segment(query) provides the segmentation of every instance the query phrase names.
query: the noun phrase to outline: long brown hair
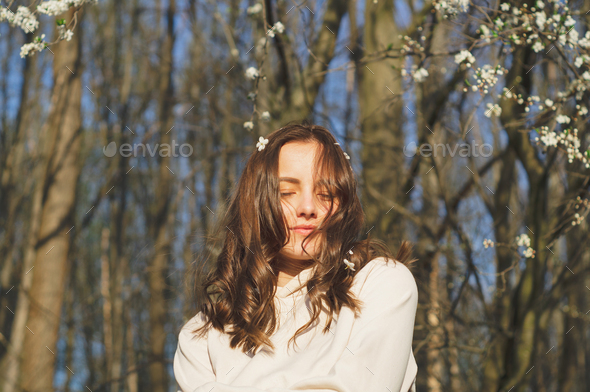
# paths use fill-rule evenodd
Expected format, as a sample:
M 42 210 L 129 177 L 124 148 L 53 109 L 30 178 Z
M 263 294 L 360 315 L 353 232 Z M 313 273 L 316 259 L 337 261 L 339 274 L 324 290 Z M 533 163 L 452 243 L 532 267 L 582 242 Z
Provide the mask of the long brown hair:
M 328 321 L 322 333 L 328 332 L 334 312 L 338 315 L 342 306 L 348 306 L 358 315 L 362 303 L 349 292 L 355 275 L 371 260 L 381 256 L 407 264 L 411 264 L 411 245 L 404 240 L 395 258 L 383 241 L 372 239 L 360 239 L 364 223 L 364 215 L 357 193 L 357 182 L 348 159 L 334 137 L 326 128 L 305 122 L 298 124 L 289 124 L 267 135 L 268 143 L 262 151 L 255 150 L 249 158 L 237 185 L 233 190 L 227 207 L 216 225 L 213 241 L 221 239 L 223 243 L 219 252 L 206 252 L 205 259 L 212 253 L 216 260 L 212 269 L 206 274 L 202 272 L 206 262 L 195 269 L 195 301 L 207 322 L 193 332 L 202 336 L 211 326 L 230 335 L 230 348 L 241 347 L 244 354 L 265 345 L 275 349 L 269 338 L 277 327 L 274 298 L 278 281 L 277 256 L 289 240 L 289 232 L 280 199 L 278 161 L 281 147 L 290 142 L 316 142 L 319 146 L 316 161 L 318 184 L 329 193 L 330 207 L 324 219 L 316 229 L 305 238 L 303 242 L 319 234 L 322 245 L 315 256 L 309 255 L 317 268 L 306 284 L 313 315 L 308 323 L 296 331 L 290 342 L 310 326 L 318 318 L 323 307 L 328 310 Z M 354 263 L 355 272 L 345 268 L 344 259 Z M 333 212 L 334 199 L 338 200 L 338 208 Z M 216 248 L 208 245 L 209 250 Z

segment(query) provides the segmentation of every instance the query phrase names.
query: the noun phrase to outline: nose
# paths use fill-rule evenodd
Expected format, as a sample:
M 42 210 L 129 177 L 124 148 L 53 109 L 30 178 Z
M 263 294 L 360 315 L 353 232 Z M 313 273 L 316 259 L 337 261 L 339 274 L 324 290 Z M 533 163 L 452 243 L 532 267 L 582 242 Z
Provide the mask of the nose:
M 297 217 L 305 217 L 306 219 L 317 218 L 317 207 L 313 192 L 311 190 L 307 190 L 302 192 L 298 202 L 297 209 Z

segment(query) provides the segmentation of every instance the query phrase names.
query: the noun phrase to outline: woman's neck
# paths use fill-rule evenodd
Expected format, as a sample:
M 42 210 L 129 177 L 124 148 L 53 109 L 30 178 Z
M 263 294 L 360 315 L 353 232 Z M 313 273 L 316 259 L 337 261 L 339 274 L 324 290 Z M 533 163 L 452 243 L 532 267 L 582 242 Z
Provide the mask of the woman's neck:
M 315 262 L 311 259 L 304 260 L 292 259 L 282 255 L 279 255 L 275 264 L 276 268 L 278 271 L 278 286 L 283 287 L 292 279 L 296 276 L 303 270 L 311 267 Z

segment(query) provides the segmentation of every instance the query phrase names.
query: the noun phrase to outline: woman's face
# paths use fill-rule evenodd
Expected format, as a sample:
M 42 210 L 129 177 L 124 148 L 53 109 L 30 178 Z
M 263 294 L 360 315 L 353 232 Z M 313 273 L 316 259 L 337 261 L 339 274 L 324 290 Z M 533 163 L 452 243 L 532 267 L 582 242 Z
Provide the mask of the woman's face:
M 314 166 L 314 158 L 319 149 L 318 143 L 313 142 L 289 142 L 282 146 L 279 155 L 279 174 L 281 203 L 289 232 L 289 242 L 281 249 L 281 254 L 293 259 L 306 260 L 311 258 L 302 250 L 302 240 L 312 231 L 304 227 L 312 228 L 319 225 L 325 217 L 329 209 L 330 201 L 326 190 L 319 188 L 314 190 L 313 175 L 316 170 Z M 305 244 L 305 250 L 311 255 L 315 255 L 319 250 L 321 235 L 317 234 L 314 238 L 308 239 Z M 333 209 L 337 208 L 337 202 L 335 202 Z

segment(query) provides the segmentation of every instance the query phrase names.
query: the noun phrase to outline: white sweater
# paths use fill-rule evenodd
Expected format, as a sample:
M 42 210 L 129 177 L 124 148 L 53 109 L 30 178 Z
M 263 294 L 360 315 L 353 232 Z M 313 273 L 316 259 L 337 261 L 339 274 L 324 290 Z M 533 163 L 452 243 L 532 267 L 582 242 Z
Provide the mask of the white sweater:
M 285 286 L 277 288 L 275 299 L 278 306 L 280 328 L 270 337 L 276 349 L 274 353 L 264 345 L 254 354 L 230 348 L 228 335 L 210 327 L 206 339 L 196 339 L 190 331 L 204 322 L 201 311 L 181 328 L 173 366 L 176 379 L 182 392 L 288 392 L 292 391 L 383 392 L 415 391 L 417 365 L 412 350 L 413 331 L 418 297 L 417 287 L 413 275 L 405 265 L 379 257 L 371 261 L 355 275 L 351 291 L 364 305 L 357 319 L 348 307 L 342 307 L 339 315 L 334 314 L 329 333 L 323 334 L 322 330 L 326 323 L 326 313 L 322 311 L 317 322 L 296 338 L 294 351 L 292 342 L 287 349 L 287 343 L 299 328 L 309 321 L 311 304 L 305 288 L 295 293 L 290 294 L 310 277 L 313 268 L 305 269 Z

